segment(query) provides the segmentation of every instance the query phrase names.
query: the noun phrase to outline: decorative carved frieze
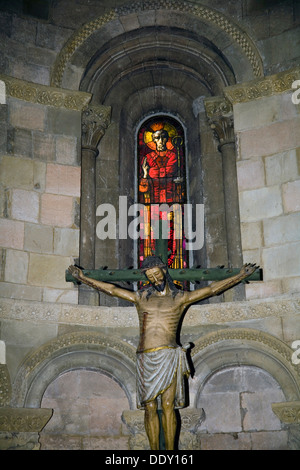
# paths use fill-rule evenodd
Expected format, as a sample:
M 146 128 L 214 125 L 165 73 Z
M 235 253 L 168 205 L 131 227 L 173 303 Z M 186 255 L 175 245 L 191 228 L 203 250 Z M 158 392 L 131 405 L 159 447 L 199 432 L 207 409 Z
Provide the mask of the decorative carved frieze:
M 90 105 L 85 107 L 82 111 L 82 147 L 87 148 L 96 149 L 108 126 L 110 122 L 111 112 L 111 107 L 104 106 L 100 105 Z
M 11 398 L 12 390 L 11 385 L 10 376 L 7 365 L 5 364 L 0 364 L 0 407 L 8 406 L 10 402 Z
M 53 71 L 51 83 L 54 86 L 61 86 L 62 81 L 66 66 L 77 49 L 94 33 L 110 21 L 114 20 L 121 16 L 148 10 L 166 10 L 190 13 L 201 20 L 212 24 L 229 35 L 235 43 L 237 43 L 244 53 L 252 66 L 254 75 L 258 77 L 263 76 L 263 68 L 261 59 L 258 50 L 247 34 L 240 28 L 220 12 L 206 6 L 200 5 L 178 0 L 160 0 L 154 1 L 149 0 L 144 2 L 136 2 L 113 9 L 104 15 L 84 25 L 72 35 L 58 56 Z
M 239 103 L 246 102 L 265 97 L 290 91 L 292 90 L 292 84 L 295 80 L 299 80 L 300 74 L 300 67 L 295 67 L 295 68 L 269 76 L 241 84 L 231 86 L 224 88 L 224 93 L 226 97 L 232 105 Z
M 71 91 L 59 88 L 51 87 L 34 83 L 0 74 L 0 79 L 6 84 L 6 95 L 25 101 L 38 104 L 73 110 L 80 111 L 90 102 L 91 96 L 89 93 L 76 91 Z
M 272 405 L 272 409 L 273 411 L 276 415 L 283 423 L 292 424 L 300 424 L 300 401 L 292 401 L 294 402 L 289 402 L 273 403 Z
M 53 409 L 39 408 L 0 408 L 0 432 L 40 432 L 44 427 L 50 419 L 53 413 Z
M 96 307 L 80 305 L 52 303 L 2 298 L 0 301 L 0 319 L 29 321 L 41 323 L 71 324 L 78 325 L 116 328 L 129 327 L 138 328 L 138 319 L 135 307 Z M 207 304 L 191 306 L 186 313 L 183 326 L 191 326 L 215 324 L 266 318 L 270 317 L 279 318 L 283 318 L 291 316 L 299 316 L 300 308 L 300 297 L 296 295 L 290 298 L 264 299 L 258 299 L 249 301 L 235 302 L 227 302 L 215 304 Z

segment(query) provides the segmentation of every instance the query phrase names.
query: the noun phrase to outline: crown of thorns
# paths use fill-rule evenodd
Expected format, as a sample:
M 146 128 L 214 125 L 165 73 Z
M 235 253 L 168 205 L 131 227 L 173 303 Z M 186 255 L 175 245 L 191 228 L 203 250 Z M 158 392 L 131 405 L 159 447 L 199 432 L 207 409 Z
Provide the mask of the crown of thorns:
M 143 272 L 147 271 L 147 270 L 155 267 L 164 268 L 166 269 L 167 267 L 165 263 L 163 263 L 161 259 L 157 256 L 150 256 L 146 258 L 145 258 L 143 262 L 141 267 L 141 271 Z

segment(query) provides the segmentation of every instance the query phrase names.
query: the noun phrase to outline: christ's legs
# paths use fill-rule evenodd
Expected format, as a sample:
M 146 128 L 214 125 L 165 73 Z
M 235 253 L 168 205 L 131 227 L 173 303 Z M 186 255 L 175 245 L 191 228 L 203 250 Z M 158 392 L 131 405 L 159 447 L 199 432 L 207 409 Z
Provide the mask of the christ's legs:
M 162 395 L 162 408 L 163 412 L 162 417 L 162 424 L 164 433 L 166 450 L 174 450 L 174 444 L 177 425 L 177 421 L 174 406 L 176 387 L 176 374 L 171 385 Z
M 151 450 L 159 450 L 159 431 L 160 433 L 159 419 L 157 411 L 157 400 L 152 401 L 145 404 L 145 416 L 144 420 L 146 433 L 150 444 Z

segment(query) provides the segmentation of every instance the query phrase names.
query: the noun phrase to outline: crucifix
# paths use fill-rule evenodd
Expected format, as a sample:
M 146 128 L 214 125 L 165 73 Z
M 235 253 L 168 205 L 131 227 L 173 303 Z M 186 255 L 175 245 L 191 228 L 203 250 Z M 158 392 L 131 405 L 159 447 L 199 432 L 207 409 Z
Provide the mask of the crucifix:
M 145 410 L 145 430 L 152 450 L 174 450 L 177 425 L 175 410 L 186 406 L 185 393 L 185 380 L 190 373 L 186 352 L 190 345 L 181 346 L 177 342 L 179 325 L 190 305 L 213 296 L 218 295 L 240 283 L 262 279 L 262 271 L 254 264 L 246 264 L 240 268 L 226 268 L 222 267 L 201 269 L 197 267 L 168 269 L 168 238 L 164 236 L 163 222 L 158 213 L 158 236 L 155 240 L 155 255 L 149 251 L 145 251 L 141 267 L 136 269 L 115 269 L 103 268 L 86 270 L 76 266 L 70 266 L 66 273 L 66 281 L 85 284 L 105 294 L 125 300 L 135 305 L 139 320 L 139 343 L 137 349 L 137 407 Z M 180 168 L 180 148 L 183 142 L 179 135 L 172 135 L 173 129 L 170 125 L 166 129 L 161 123 L 157 123 L 144 133 L 144 139 L 152 151 L 142 160 L 141 167 L 143 173 L 139 190 L 144 196 L 144 202 L 150 204 L 161 202 L 170 203 L 170 194 L 174 185 L 177 189 L 175 201 L 183 203 L 184 190 L 178 185 L 182 183 Z M 179 289 L 175 282 L 183 282 L 198 283 L 202 281 L 214 281 L 205 286 L 194 290 Z M 131 290 L 118 286 L 118 282 L 139 283 L 139 289 Z M 149 196 L 152 187 L 152 201 Z M 172 150 L 175 146 L 177 153 Z
M 113 270 L 109 269 L 83 270 L 75 266 L 70 266 L 66 274 L 66 281 L 81 282 L 111 296 L 119 298 L 133 303 L 137 310 L 139 320 L 140 338 L 137 350 L 137 392 L 138 408 L 145 409 L 145 429 L 152 450 L 174 450 L 177 425 L 175 409 L 185 407 L 184 380 L 190 373 L 186 354 L 189 345 L 180 346 L 176 341 L 178 327 L 181 319 L 190 305 L 199 301 L 219 294 L 241 282 L 252 280 L 261 280 L 263 271 L 253 264 L 246 264 L 240 269 L 226 269 L 222 268 L 204 269 L 197 268 L 168 270 L 167 263 L 167 241 L 160 238 L 156 242 L 156 255 L 145 258 L 140 269 L 127 269 Z M 174 280 L 196 281 L 213 280 L 208 286 L 191 291 L 181 290 L 174 284 Z M 140 281 L 148 282 L 148 286 L 134 291 L 113 284 L 119 281 L 131 282 Z

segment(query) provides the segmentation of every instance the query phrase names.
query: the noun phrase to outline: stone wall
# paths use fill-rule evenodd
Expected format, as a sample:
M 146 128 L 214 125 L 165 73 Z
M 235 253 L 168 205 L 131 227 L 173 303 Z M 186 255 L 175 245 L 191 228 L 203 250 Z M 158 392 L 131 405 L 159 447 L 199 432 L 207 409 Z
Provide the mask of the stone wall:
M 292 84 L 300 74 L 299 68 L 278 75 L 274 75 L 258 82 L 253 81 L 236 87 L 230 87 L 225 91 L 233 103 L 234 123 L 237 140 L 238 161 L 237 166 L 243 253 L 245 262 L 257 262 L 264 270 L 264 283 L 247 285 L 247 298 L 258 298 L 296 292 L 300 291 L 300 265 L 299 261 L 300 251 L 299 235 L 300 231 L 300 159 L 299 149 L 300 143 L 299 132 L 300 120 L 299 116 L 300 106 L 292 101 Z
M 0 234 L 1 256 L 2 264 L 0 290 L 1 296 L 22 299 L 45 301 L 54 301 L 77 303 L 77 291 L 64 281 L 64 271 L 78 254 L 79 244 L 80 165 L 81 108 L 89 99 L 89 95 L 85 94 L 65 92 L 10 78 L 6 76 L 0 76 L 6 86 L 6 104 L 1 105 L 1 116 L 2 134 L 0 160 L 0 199 L 1 203 Z
M 24 15 L 21 1 L 16 0 L 0 6 L 0 14 L 1 36 L 3 46 L 0 52 L 0 62 L 1 72 L 19 78 L 50 86 L 51 72 L 58 54 L 66 42 L 76 30 L 86 23 L 106 14 L 112 10 L 112 2 L 108 0 L 86 4 L 79 0 L 65 0 L 53 5 L 42 22 L 34 15 L 34 8 L 31 15 Z M 233 18 L 257 43 L 260 53 L 264 58 L 264 67 L 266 75 L 282 71 L 297 64 L 298 51 L 296 46 L 299 23 L 299 8 L 297 2 L 290 0 L 279 2 L 260 3 L 254 0 L 227 2 L 225 6 L 222 0 L 194 0 L 196 7 L 203 5 L 225 14 L 229 18 Z M 117 0 L 113 4 L 122 15 L 127 11 L 132 14 L 131 1 Z M 119 32 L 124 32 L 138 20 L 133 15 L 118 24 Z M 72 74 L 78 78 L 82 75 L 83 71 L 80 64 L 76 64 L 73 68 Z M 232 48 L 232 43 L 226 40 L 223 45 L 227 54 Z M 26 44 L 26 53 L 24 53 L 24 44 Z M 161 6 L 156 2 L 156 9 Z M 289 47 L 292 42 L 296 47 Z

